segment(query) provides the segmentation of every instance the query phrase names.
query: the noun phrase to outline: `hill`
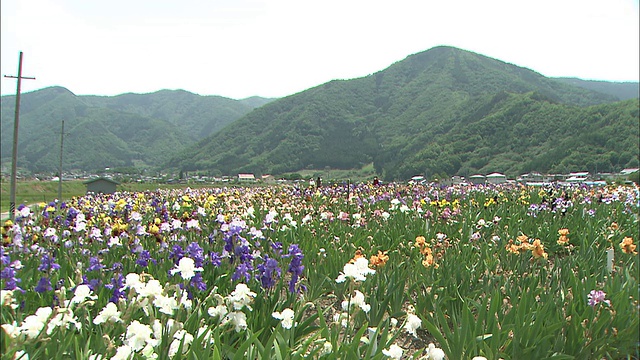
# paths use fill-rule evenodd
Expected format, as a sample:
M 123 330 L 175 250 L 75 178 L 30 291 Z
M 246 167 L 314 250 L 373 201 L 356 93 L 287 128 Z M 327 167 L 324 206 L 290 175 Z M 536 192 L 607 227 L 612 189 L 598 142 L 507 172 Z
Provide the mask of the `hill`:
M 405 179 L 416 174 L 465 174 L 478 171 L 497 171 L 518 173 L 533 166 L 539 171 L 590 167 L 588 154 L 615 151 L 610 137 L 603 128 L 583 120 L 583 116 L 603 117 L 614 129 L 618 124 L 618 140 L 627 145 L 638 142 L 638 116 L 637 101 L 590 107 L 617 102 L 616 97 L 547 78 L 533 71 L 481 55 L 451 47 L 437 47 L 408 57 L 377 73 L 358 79 L 332 81 L 262 106 L 219 132 L 202 140 L 169 161 L 167 166 L 188 170 L 204 169 L 224 174 L 239 172 L 270 173 L 276 174 L 312 168 L 358 168 L 373 161 L 377 173 L 387 179 Z M 599 170 L 638 163 L 637 147 L 629 149 L 631 156 L 625 155 L 600 164 Z M 580 145 L 581 156 L 578 162 L 572 149 L 562 150 L 567 144 L 577 145 L 584 138 L 600 145 L 597 149 Z M 551 137 L 557 141 L 550 144 L 548 135 L 555 130 L 565 138 Z M 594 136 L 579 131 L 595 131 Z M 519 146 L 525 139 L 528 146 Z
M 61 121 L 65 121 L 64 168 L 92 171 L 106 167 L 155 167 L 167 161 L 170 156 L 202 138 L 213 133 L 259 106 L 272 100 L 257 97 L 241 100 L 236 100 L 213 96 L 201 96 L 180 90 L 164 90 L 149 94 L 125 94 L 111 97 L 99 96 L 77 96 L 63 87 L 53 87 L 22 94 L 21 99 L 18 159 L 19 166 L 33 172 L 56 171 L 59 165 L 59 156 Z M 1 101 L 2 159 L 3 168 L 10 164 L 15 104 L 15 96 L 3 96 Z
M 83 96 L 82 100 L 90 106 L 100 107 L 166 121 L 181 128 L 185 133 L 195 140 L 199 140 L 218 131 L 231 122 L 241 117 L 256 108 L 268 103 L 271 99 L 256 97 L 240 100 L 235 100 L 218 96 L 201 96 L 182 90 L 161 90 L 157 92 L 146 94 L 137 94 L 129 93 L 111 97 L 99 96 Z
M 606 81 L 584 80 L 576 78 L 555 78 L 567 84 L 615 96 L 619 100 L 638 99 L 640 96 L 640 82 L 610 82 Z

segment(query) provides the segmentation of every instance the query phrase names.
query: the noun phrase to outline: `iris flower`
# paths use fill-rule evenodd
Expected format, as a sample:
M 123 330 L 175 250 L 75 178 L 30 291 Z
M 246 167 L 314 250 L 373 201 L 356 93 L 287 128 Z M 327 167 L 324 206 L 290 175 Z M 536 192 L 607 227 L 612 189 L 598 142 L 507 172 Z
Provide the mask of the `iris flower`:
M 569 230 L 565 228 L 558 230 L 558 232 L 560 236 L 556 243 L 559 245 L 566 245 L 569 241 L 568 237 L 566 236 L 569 234 Z
M 346 279 L 351 279 L 356 282 L 360 281 L 361 282 L 365 280 L 367 275 L 374 274 L 375 270 L 368 268 L 369 262 L 365 257 L 361 257 L 356 259 L 355 263 L 349 263 L 345 264 L 343 268 L 343 272 L 337 277 L 336 282 L 341 283 L 346 281 Z
M 370 312 L 371 306 L 365 302 L 365 298 L 363 293 L 355 289 L 355 295 L 351 296 L 350 300 L 346 300 L 342 302 L 342 309 L 345 311 L 349 311 L 351 307 L 359 307 L 366 313 Z
M 383 349 L 382 352 L 384 355 L 392 359 L 397 360 L 401 359 L 403 354 L 403 349 L 399 346 L 395 344 L 393 344 L 387 349 Z
M 174 275 L 179 272 L 181 276 L 184 280 L 189 280 L 195 276 L 195 272 L 199 272 L 203 271 L 203 267 L 196 267 L 194 260 L 188 257 L 184 257 L 180 259 L 180 260 L 176 268 L 170 270 L 170 274 Z
M 531 249 L 532 253 L 535 258 L 541 258 L 547 259 L 548 255 L 544 250 L 544 246 L 539 239 L 535 239 L 532 245 Z
M 427 354 L 427 358 L 431 360 L 442 360 L 445 358 L 445 354 L 443 350 L 434 346 L 433 342 L 428 345 Z
M 282 327 L 286 329 L 291 329 L 294 323 L 294 318 L 295 314 L 293 310 L 289 308 L 285 308 L 282 312 L 273 312 L 272 314 L 273 318 L 280 320 L 281 320 Z
M 605 298 L 606 297 L 606 293 L 600 290 L 593 290 L 587 295 L 588 301 L 588 305 L 593 307 L 598 304 L 603 302 L 610 306 L 610 301 Z
M 416 315 L 411 313 L 409 313 L 406 320 L 404 327 L 404 329 L 415 337 L 417 337 L 417 335 L 416 330 L 421 327 L 422 320 Z
M 257 294 L 251 291 L 246 284 L 242 283 L 237 284 L 235 290 L 231 294 L 230 299 L 233 304 L 233 308 L 236 310 L 240 310 L 246 306 L 250 310 L 252 310 L 250 304 L 256 296 Z
M 378 267 L 384 266 L 389 259 L 389 256 L 387 255 L 387 251 L 383 252 L 379 251 L 377 255 L 372 255 L 370 260 L 370 264 L 373 266 Z
M 625 237 L 621 242 L 619 245 L 623 252 L 627 254 L 631 254 L 636 255 L 638 251 L 635 251 L 636 247 L 636 246 L 633 242 L 633 238 L 629 237 Z
M 93 323 L 97 325 L 107 322 L 115 323 L 116 322 L 120 322 L 123 320 L 120 318 L 121 312 L 117 308 L 116 304 L 112 302 L 108 302 L 106 305 L 99 313 L 93 321 Z

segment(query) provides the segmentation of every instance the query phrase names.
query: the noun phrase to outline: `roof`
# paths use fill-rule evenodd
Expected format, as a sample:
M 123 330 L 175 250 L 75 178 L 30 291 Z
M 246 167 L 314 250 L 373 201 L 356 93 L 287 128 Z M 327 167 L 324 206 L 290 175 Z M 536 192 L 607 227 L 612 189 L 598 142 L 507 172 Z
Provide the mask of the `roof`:
M 621 174 L 625 175 L 629 175 L 634 173 L 640 171 L 640 169 L 638 168 L 626 168 L 628 169 L 623 169 L 621 172 Z
M 506 177 L 506 175 L 499 173 L 494 173 L 486 175 L 487 178 L 492 177 Z
M 255 178 L 254 174 L 238 174 L 238 178 L 241 179 L 255 179 Z
M 99 178 L 95 178 L 84 181 L 83 184 L 88 184 L 96 182 L 101 180 L 106 181 L 112 183 L 116 185 L 119 185 L 120 183 L 110 178 L 102 177 L 97 177 Z

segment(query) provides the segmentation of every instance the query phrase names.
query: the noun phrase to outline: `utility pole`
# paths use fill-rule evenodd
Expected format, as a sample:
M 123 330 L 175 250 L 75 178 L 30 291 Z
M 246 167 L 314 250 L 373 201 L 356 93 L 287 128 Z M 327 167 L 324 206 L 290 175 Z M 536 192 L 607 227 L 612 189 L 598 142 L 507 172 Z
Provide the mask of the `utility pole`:
M 60 204 L 62 201 L 62 169 L 63 149 L 64 129 L 64 120 L 62 120 L 61 138 L 60 143 L 60 156 L 59 171 L 59 175 L 58 196 L 58 200 Z
M 17 168 L 17 151 L 18 139 L 19 117 L 21 86 L 21 79 L 35 79 L 35 77 L 22 77 L 22 63 L 23 53 L 21 50 L 19 54 L 18 76 L 12 76 L 4 75 L 4 77 L 17 79 L 17 86 L 15 110 L 12 156 L 12 171 L 10 187 L 10 207 L 9 212 L 10 220 L 14 221 L 15 217 L 16 188 Z

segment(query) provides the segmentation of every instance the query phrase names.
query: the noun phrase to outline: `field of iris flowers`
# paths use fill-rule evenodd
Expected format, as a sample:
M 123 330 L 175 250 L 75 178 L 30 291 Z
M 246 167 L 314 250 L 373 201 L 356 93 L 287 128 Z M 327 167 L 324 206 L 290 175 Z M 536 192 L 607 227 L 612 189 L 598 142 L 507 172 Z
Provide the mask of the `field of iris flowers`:
M 1 280 L 2 359 L 474 359 L 637 359 L 639 355 L 639 262 L 636 248 L 639 226 L 640 195 L 637 187 L 577 187 L 471 186 L 338 184 L 316 188 L 288 186 L 173 190 L 78 197 L 66 203 L 51 203 L 32 208 L 20 206 L 15 222 L 4 222 Z

